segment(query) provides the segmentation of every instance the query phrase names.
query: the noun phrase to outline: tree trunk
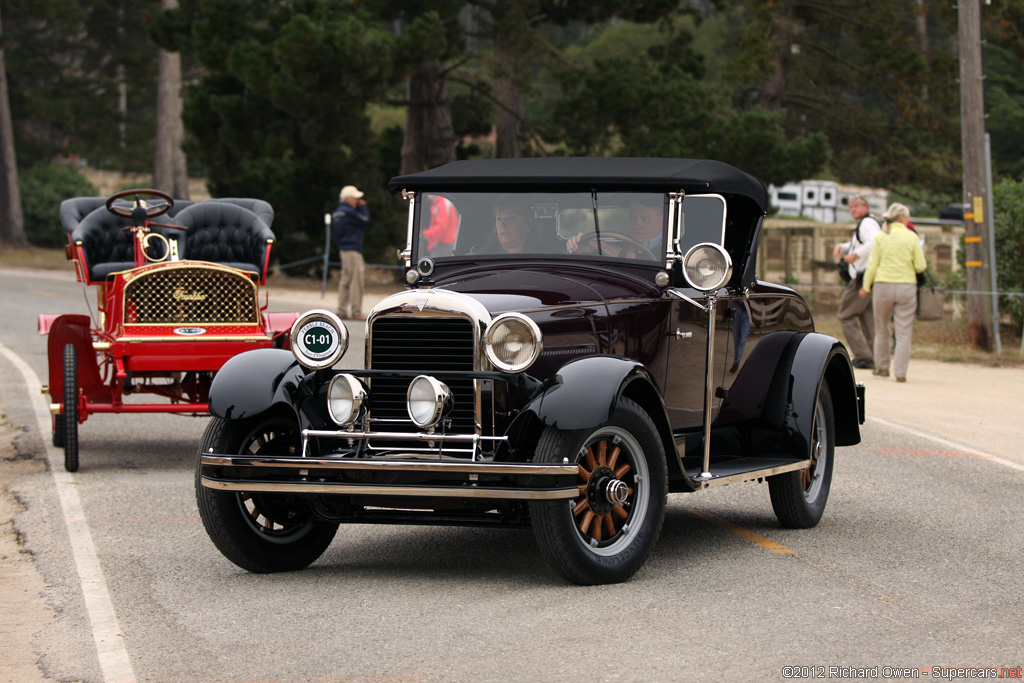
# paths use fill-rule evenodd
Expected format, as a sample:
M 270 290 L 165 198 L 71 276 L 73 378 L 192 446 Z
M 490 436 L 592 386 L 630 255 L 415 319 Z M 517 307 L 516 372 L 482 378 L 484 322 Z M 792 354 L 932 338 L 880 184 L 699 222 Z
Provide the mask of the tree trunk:
M 447 95 L 447 78 L 442 65 L 438 60 L 417 66 L 410 77 L 407 89 L 406 128 L 403 142 L 401 174 L 413 173 L 436 167 L 455 160 L 456 142 Z
M 786 0 L 779 3 L 775 12 L 775 22 L 773 39 L 775 50 L 774 63 L 775 69 L 763 88 L 762 103 L 766 108 L 773 111 L 785 108 L 788 101 L 788 76 L 793 48 L 796 24 L 792 0 Z
M 23 246 L 27 245 L 24 229 L 14 142 L 13 125 L 10 109 L 4 52 L 0 45 L 0 157 L 0 221 L 0 244 L 8 246 Z
M 494 81 L 496 102 L 495 120 L 496 124 L 496 158 L 518 158 L 522 156 L 523 149 L 520 124 L 523 114 L 523 99 L 516 82 L 517 66 L 518 62 L 516 46 L 504 39 L 500 33 L 495 43 L 495 59 L 497 70 Z
M 188 199 L 189 195 L 186 159 L 182 145 L 184 141 L 184 128 L 181 115 L 183 106 L 182 89 L 181 62 L 180 54 L 161 49 L 159 53 L 159 64 L 156 122 L 156 144 L 154 160 L 154 187 L 170 194 L 175 198 Z M 163 10 L 174 9 L 178 6 L 178 0 L 161 0 L 161 6 Z

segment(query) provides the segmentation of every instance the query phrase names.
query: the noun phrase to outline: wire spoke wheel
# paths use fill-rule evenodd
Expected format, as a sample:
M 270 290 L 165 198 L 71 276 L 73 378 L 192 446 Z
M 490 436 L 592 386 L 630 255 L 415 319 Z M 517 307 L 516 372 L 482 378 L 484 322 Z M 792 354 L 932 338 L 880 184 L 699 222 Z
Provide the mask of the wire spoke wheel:
M 201 467 L 197 461 L 196 478 L 196 495 L 201 518 L 211 539 L 224 556 L 239 566 L 250 571 L 262 573 L 297 570 L 306 567 L 322 555 L 336 534 L 337 524 L 326 522 L 317 518 L 308 502 L 299 495 L 222 491 L 204 487 L 201 477 Z M 232 421 L 214 417 L 208 427 L 198 455 L 208 452 L 261 456 L 294 454 L 299 444 L 298 424 L 279 418 L 259 418 Z

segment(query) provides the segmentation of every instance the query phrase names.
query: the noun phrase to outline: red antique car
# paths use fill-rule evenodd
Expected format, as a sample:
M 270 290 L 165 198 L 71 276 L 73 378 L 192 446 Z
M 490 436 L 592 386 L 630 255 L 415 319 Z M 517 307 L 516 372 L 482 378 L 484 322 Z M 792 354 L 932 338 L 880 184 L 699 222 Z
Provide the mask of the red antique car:
M 265 200 L 236 198 L 214 199 L 196 203 L 172 199 L 168 194 L 150 189 L 122 191 L 110 197 L 79 197 L 61 202 L 61 220 L 68 234 L 67 257 L 74 262 L 78 281 L 96 288 L 96 309 L 88 314 L 39 315 L 39 334 L 48 335 L 49 392 L 54 445 L 65 449 L 65 469 L 73 473 L 79 467 L 78 426 L 94 413 L 172 413 L 197 415 L 208 413 L 208 391 L 214 375 L 228 359 L 246 350 L 290 347 L 288 333 L 298 313 L 269 313 L 260 303 L 259 286 L 265 284 L 274 235 L 270 228 L 274 210 Z

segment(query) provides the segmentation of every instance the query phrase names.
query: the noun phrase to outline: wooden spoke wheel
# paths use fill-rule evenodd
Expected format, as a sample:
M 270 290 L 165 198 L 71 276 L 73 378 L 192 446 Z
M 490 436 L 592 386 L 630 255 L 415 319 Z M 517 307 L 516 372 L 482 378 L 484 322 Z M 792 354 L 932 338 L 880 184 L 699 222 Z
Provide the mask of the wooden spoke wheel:
M 639 569 L 652 551 L 663 522 L 667 495 L 667 469 L 662 440 L 649 416 L 637 403 L 623 397 L 608 422 L 593 429 L 568 431 L 547 427 L 539 440 L 535 462 L 576 462 L 578 467 L 578 495 L 572 500 L 536 501 L 530 503 L 532 524 L 538 544 L 549 562 L 566 578 L 579 584 L 603 584 L 625 581 Z

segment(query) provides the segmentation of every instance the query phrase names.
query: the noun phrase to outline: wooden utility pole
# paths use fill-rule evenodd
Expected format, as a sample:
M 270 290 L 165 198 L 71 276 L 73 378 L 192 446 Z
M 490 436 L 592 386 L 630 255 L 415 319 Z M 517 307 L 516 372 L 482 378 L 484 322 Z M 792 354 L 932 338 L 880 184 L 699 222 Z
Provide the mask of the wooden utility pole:
M 988 269 L 995 266 L 988 263 L 988 233 L 985 212 L 987 194 L 985 178 L 985 133 L 980 0 L 958 0 L 959 26 L 958 37 L 959 41 L 963 182 L 963 197 L 967 206 L 964 213 L 966 258 L 967 310 L 970 342 L 976 347 L 988 351 L 993 349 L 993 321 L 989 298 L 992 294 Z

